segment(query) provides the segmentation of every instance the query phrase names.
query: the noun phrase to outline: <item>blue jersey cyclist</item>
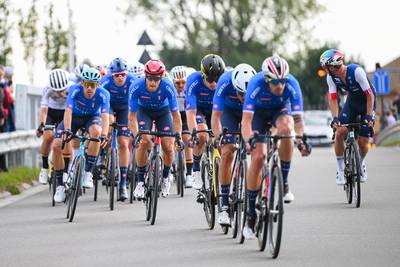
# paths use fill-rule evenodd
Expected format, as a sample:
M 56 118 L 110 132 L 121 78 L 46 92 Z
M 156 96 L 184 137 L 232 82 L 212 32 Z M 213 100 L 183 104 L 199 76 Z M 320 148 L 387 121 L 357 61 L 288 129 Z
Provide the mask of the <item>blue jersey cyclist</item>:
M 110 123 L 112 123 L 116 120 L 118 127 L 118 133 L 119 161 L 121 178 L 120 185 L 120 200 L 124 201 L 128 196 L 126 188 L 126 181 L 130 154 L 129 147 L 130 131 L 128 125 L 128 117 L 129 109 L 128 104 L 130 87 L 136 79 L 132 74 L 128 72 L 128 67 L 126 61 L 121 58 L 116 58 L 109 64 L 109 69 L 110 73 L 103 77 L 101 81 L 101 86 L 107 90 L 110 94 Z
M 53 147 L 53 155 L 55 175 L 58 184 L 54 198 L 55 202 L 60 202 L 64 201 L 65 191 L 62 178 L 63 174 L 64 164 L 61 147 L 62 143 L 61 136 L 65 140 L 73 133 L 84 127 L 89 134 L 91 138 L 99 138 L 103 140 L 102 144 L 98 142 L 90 142 L 88 146 L 85 167 L 85 174 L 83 180 L 83 186 L 89 188 L 93 188 L 92 172 L 99 150 L 105 141 L 109 126 L 109 103 L 110 97 L 108 91 L 98 85 L 101 78 L 99 71 L 94 68 L 86 68 L 82 73 L 82 82 L 70 87 L 67 99 L 66 108 L 64 114 L 64 120 L 58 127 L 55 135 L 55 139 Z
M 213 108 L 212 119 L 211 121 L 213 133 L 218 137 L 221 133 L 223 128 L 235 132 L 240 131 L 240 125 L 242 118 L 242 112 L 244 99 L 249 81 L 256 73 L 256 72 L 252 66 L 243 63 L 238 65 L 231 71 L 225 72 L 219 79 L 213 101 Z M 236 143 L 236 138 L 230 134 L 226 134 L 224 137 L 224 141 L 221 150 L 221 165 L 219 169 L 219 176 L 221 188 L 221 192 L 222 208 L 218 216 L 218 223 L 222 225 L 230 225 L 231 221 L 229 213 L 229 197 L 231 181 L 232 163 L 235 150 L 234 144 Z
M 344 65 L 344 53 L 334 49 L 329 49 L 322 54 L 320 58 L 320 65 L 328 72 L 327 81 L 329 88 L 329 105 L 333 118 L 331 125 L 336 129 L 335 151 L 337 159 L 337 170 L 336 181 L 339 186 L 345 184 L 344 169 L 344 140 L 347 134 L 347 129 L 339 126 L 344 124 L 357 122 L 357 117 L 360 116 L 363 123 L 360 128 L 358 140 L 362 162 L 362 169 L 361 182 L 365 182 L 367 179 L 366 165 L 364 160 L 368 150 L 369 137 L 373 137 L 373 126 L 375 118 L 375 90 L 371 83 L 368 79 L 365 71 L 359 65 L 355 64 Z M 348 92 L 348 96 L 342 110 L 339 115 L 339 110 L 337 102 L 337 90 L 344 90 Z
M 212 101 L 218 80 L 225 70 L 225 64 L 221 57 L 213 54 L 209 54 L 202 58 L 200 67 L 201 71 L 193 73 L 187 78 L 186 87 L 186 111 L 188 127 L 190 131 L 194 129 L 199 130 L 205 130 L 211 128 Z M 203 133 L 198 134 L 199 144 L 195 144 L 193 151 L 193 188 L 200 189 L 203 185 L 200 172 L 200 162 L 203 151 L 208 138 L 208 134 Z
M 299 84 L 295 78 L 289 74 L 289 66 L 285 59 L 278 56 L 273 56 L 266 58 L 262 65 L 262 71 L 255 75 L 250 81 L 247 90 L 243 109 L 242 126 L 242 132 L 244 140 L 248 143 L 254 132 L 265 135 L 267 127 L 270 123 L 277 128 L 277 135 L 290 136 L 293 129 L 293 127 L 297 135 L 303 135 L 304 125 L 302 117 L 303 106 L 302 101 L 302 96 Z M 249 205 L 247 212 L 248 216 L 247 224 L 243 230 L 243 234 L 246 238 L 250 239 L 254 238 L 255 208 L 255 202 L 260 185 L 260 177 L 265 155 L 265 147 L 264 140 L 256 140 L 255 149 L 252 152 L 251 163 L 249 168 L 247 184 Z M 279 147 L 279 153 L 284 186 L 284 201 L 287 203 L 293 201 L 294 197 L 289 189 L 288 180 L 288 176 L 293 150 L 293 143 L 291 139 L 281 139 Z M 307 145 L 301 145 L 302 155 L 307 155 Z
M 129 101 L 129 125 L 133 135 L 136 136 L 139 130 L 152 130 L 154 122 L 158 132 L 165 134 L 181 133 L 182 124 L 177 104 L 176 91 L 171 81 L 163 76 L 165 72 L 165 66 L 160 60 L 150 60 L 145 65 L 145 78 L 137 79 L 131 87 L 131 93 Z M 144 197 L 144 175 L 146 170 L 147 154 L 151 149 L 151 137 L 147 135 L 143 135 L 140 144 L 136 150 L 137 172 L 137 185 L 134 192 L 135 197 L 140 199 Z M 163 198 L 169 195 L 170 186 L 169 175 L 174 156 L 174 137 L 161 137 L 161 143 L 163 151 L 164 166 L 163 167 L 163 180 L 161 188 Z

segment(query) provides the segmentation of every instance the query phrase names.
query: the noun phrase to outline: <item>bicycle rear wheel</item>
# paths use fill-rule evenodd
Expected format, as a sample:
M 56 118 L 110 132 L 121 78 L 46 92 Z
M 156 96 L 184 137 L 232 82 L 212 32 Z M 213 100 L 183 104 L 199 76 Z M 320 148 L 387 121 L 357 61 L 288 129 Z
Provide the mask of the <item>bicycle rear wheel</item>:
M 117 161 L 116 163 L 117 157 L 116 153 L 117 153 L 116 149 L 114 149 L 112 148 L 110 152 L 111 160 L 108 162 L 110 163 L 109 168 L 109 174 L 108 178 L 110 183 L 109 194 L 109 204 L 110 210 L 113 210 L 114 208 L 114 200 L 115 196 L 114 195 L 116 184 L 116 183 L 115 179 L 117 174 L 116 171 Z
M 54 171 L 51 171 L 50 182 L 49 184 L 51 184 L 51 194 L 52 206 L 55 206 L 55 203 L 54 196 L 56 192 L 57 183 L 56 178 L 54 174 Z
M 203 188 L 199 190 L 201 191 L 198 193 L 203 194 L 204 200 L 203 204 L 203 208 L 208 226 L 211 231 L 214 228 L 215 224 L 215 206 L 213 202 L 212 195 L 213 188 L 212 179 L 212 174 L 210 178 L 210 168 L 209 164 L 207 160 L 203 160 L 201 166 L 201 177 L 203 181 Z
M 213 166 L 213 185 L 214 183 L 212 194 L 214 204 L 216 204 L 218 212 L 218 213 L 222 211 L 222 202 L 220 194 L 219 174 L 220 162 L 221 159 L 219 157 L 215 157 L 214 159 Z M 226 235 L 227 234 L 229 230 L 229 226 L 225 225 L 221 225 L 222 232 Z
M 241 182 L 239 189 L 240 191 L 239 197 L 241 197 L 241 199 L 238 203 L 238 209 L 237 214 L 239 240 L 240 244 L 244 243 L 245 238 L 243 235 L 243 230 L 245 226 L 247 218 L 247 207 L 248 203 L 247 194 L 247 164 L 246 160 L 241 160 L 240 164 L 239 175 Z
M 355 141 L 352 146 L 353 146 L 353 157 L 352 155 L 353 162 L 352 167 L 353 167 L 352 171 L 352 175 L 353 179 L 352 178 L 353 184 L 352 182 L 353 190 L 353 194 L 356 201 L 355 204 L 356 207 L 359 208 L 361 203 L 361 184 L 360 186 L 361 180 L 361 170 L 360 157 L 358 145 Z
M 94 196 L 93 200 L 96 201 L 97 201 L 98 193 L 98 182 L 100 178 L 100 169 L 99 171 L 100 166 L 95 166 L 93 170 L 93 175 L 94 191 Z
M 130 203 L 133 203 L 134 197 L 134 192 L 136 185 L 136 166 L 135 151 L 133 150 L 132 152 L 133 154 L 131 163 L 128 175 L 129 180 L 130 194 Z
M 232 232 L 232 237 L 235 238 L 237 237 L 238 233 L 240 233 L 242 229 L 243 206 L 243 202 L 245 189 L 245 169 L 244 171 L 245 166 L 243 166 L 243 161 L 240 161 L 237 166 L 235 172 L 234 182 L 233 203 L 231 203 L 231 208 L 233 221 Z
M 256 233 L 258 240 L 259 249 L 260 251 L 264 251 L 266 246 L 268 234 L 268 188 L 269 180 L 268 182 L 269 177 L 265 177 L 265 174 L 263 174 L 263 178 L 261 184 L 259 193 L 258 198 L 258 212 L 257 216 L 258 220 L 257 219 Z
M 77 161 L 75 166 L 74 173 L 72 181 L 70 190 L 70 194 L 68 204 L 69 208 L 68 209 L 67 219 L 69 216 L 69 222 L 72 222 L 74 218 L 75 213 L 78 199 L 79 194 L 80 196 L 81 184 L 81 180 L 83 175 L 84 167 L 84 158 L 82 155 Z
M 182 197 L 184 196 L 184 192 L 185 174 L 185 167 L 183 151 L 179 151 L 178 154 L 177 171 L 177 183 L 179 195 Z
M 154 170 L 152 165 L 152 169 L 151 174 L 153 176 L 152 180 L 151 201 L 151 208 L 150 225 L 154 225 L 156 219 L 157 209 L 157 205 L 160 188 L 161 176 L 161 159 L 158 155 L 154 160 L 153 165 L 154 163 Z
M 272 168 L 269 190 L 268 201 L 268 235 L 269 247 L 272 258 L 276 258 L 278 256 L 280 248 L 283 226 L 283 215 L 284 211 L 283 200 L 283 183 L 282 174 L 280 169 L 278 165 L 274 165 Z

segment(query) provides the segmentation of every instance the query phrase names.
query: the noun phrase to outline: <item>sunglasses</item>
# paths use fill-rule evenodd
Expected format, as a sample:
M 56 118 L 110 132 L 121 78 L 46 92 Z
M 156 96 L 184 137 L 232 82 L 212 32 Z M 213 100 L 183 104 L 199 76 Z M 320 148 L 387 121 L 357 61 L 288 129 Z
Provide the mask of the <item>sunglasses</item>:
M 120 77 L 124 78 L 127 74 L 126 72 L 121 72 L 119 73 L 114 73 L 112 74 L 113 78 L 117 78 Z
M 95 88 L 96 88 L 98 84 L 97 82 L 89 81 L 82 81 L 83 88 L 84 87 L 88 88 L 86 87 Z
M 269 82 L 274 85 L 277 86 L 275 85 L 281 84 L 285 85 L 287 83 L 288 79 L 270 79 Z
M 216 80 L 218 79 L 214 77 L 208 77 L 204 75 L 203 74 L 203 78 L 209 83 L 218 82 Z
M 175 84 L 179 86 L 180 85 L 185 85 L 186 83 L 186 81 L 176 81 Z
M 162 78 L 163 77 L 159 76 L 146 75 L 146 79 L 150 81 L 160 81 Z

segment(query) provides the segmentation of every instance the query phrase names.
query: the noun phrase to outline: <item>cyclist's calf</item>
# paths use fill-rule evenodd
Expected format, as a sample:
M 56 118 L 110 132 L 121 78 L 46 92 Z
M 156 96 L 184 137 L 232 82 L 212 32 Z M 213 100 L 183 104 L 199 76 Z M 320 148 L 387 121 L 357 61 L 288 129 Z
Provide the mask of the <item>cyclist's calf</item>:
M 174 139 L 169 137 L 163 137 L 161 141 L 161 144 L 163 152 L 163 156 L 164 162 L 166 166 L 171 166 L 174 158 Z

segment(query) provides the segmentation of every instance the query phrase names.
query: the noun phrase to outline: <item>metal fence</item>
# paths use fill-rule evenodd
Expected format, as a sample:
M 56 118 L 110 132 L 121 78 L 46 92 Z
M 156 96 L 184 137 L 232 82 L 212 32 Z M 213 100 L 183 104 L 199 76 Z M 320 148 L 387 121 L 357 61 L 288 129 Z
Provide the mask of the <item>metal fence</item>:
M 25 130 L 36 129 L 38 125 L 39 117 L 39 113 L 40 103 L 42 92 L 42 88 L 27 85 L 17 84 L 15 92 L 16 92 L 15 103 L 16 125 L 17 130 Z

